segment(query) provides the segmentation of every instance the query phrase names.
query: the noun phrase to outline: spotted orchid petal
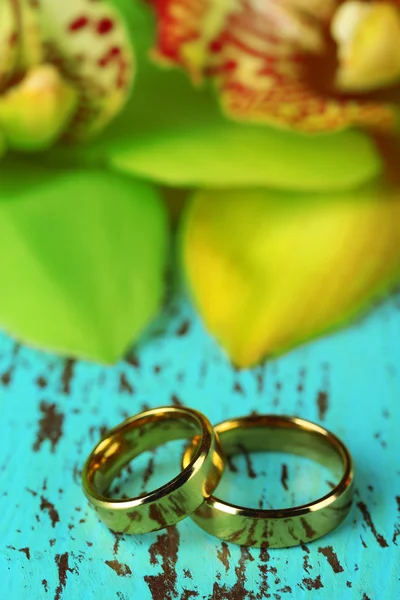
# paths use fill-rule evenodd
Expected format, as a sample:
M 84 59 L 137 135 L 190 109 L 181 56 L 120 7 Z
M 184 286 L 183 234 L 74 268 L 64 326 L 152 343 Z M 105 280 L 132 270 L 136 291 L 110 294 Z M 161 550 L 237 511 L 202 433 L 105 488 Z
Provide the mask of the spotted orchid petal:
M 339 0 L 269 0 L 265 2 L 252 0 L 223 0 L 217 3 L 210 0 L 150 0 L 156 10 L 158 18 L 158 44 L 156 53 L 161 60 L 182 66 L 189 70 L 192 75 L 200 77 L 203 73 L 195 71 L 196 67 L 205 70 L 212 60 L 211 54 L 215 51 L 215 45 L 219 37 L 224 34 L 228 21 L 245 10 L 255 10 L 260 17 L 266 14 L 280 30 L 274 32 L 287 40 L 296 40 L 306 46 L 310 44 L 310 38 L 318 36 L 318 32 L 312 29 L 309 22 L 303 17 L 312 15 L 324 21 L 332 14 Z M 290 7 L 295 7 L 304 15 L 296 21 L 290 13 Z M 250 27 L 247 31 L 249 37 L 256 33 Z M 246 19 L 241 35 L 246 33 Z M 307 39 L 300 40 L 303 33 L 307 33 Z M 238 31 L 236 27 L 232 34 L 232 40 Z M 231 23 L 238 25 L 234 19 Z M 241 41 L 237 38 L 238 46 Z
M 397 112 L 391 104 L 371 99 L 357 99 L 331 94 L 310 83 L 310 76 L 313 71 L 320 73 L 326 57 L 330 69 L 329 46 L 327 39 L 328 24 L 342 0 L 327 0 L 323 2 L 299 0 L 227 0 L 218 3 L 211 0 L 153 0 L 159 23 L 156 56 L 165 61 L 185 68 L 196 82 L 207 76 L 211 77 L 219 89 L 223 108 L 230 117 L 242 121 L 269 124 L 285 128 L 314 132 L 337 130 L 353 125 L 385 129 L 394 127 Z
M 131 87 L 134 66 L 132 50 L 127 31 L 119 14 L 110 3 L 103 1 L 92 2 L 76 0 L 61 3 L 57 0 L 41 0 L 37 9 L 42 32 L 47 61 L 57 65 L 65 78 L 73 83 L 79 94 L 80 99 L 77 111 L 69 130 L 72 137 L 87 137 L 102 129 L 124 105 Z

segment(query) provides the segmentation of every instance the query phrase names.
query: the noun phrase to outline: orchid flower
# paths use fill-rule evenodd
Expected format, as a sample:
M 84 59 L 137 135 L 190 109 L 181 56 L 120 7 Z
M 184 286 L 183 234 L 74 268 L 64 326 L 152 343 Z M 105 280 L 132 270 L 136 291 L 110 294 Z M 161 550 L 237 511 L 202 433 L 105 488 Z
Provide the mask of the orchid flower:
M 229 0 L 218 2 L 210 0 L 154 0 L 159 22 L 159 34 L 156 54 L 162 61 L 183 67 L 197 83 L 208 77 L 216 83 L 224 109 L 231 117 L 241 120 L 312 132 L 330 131 L 356 125 L 385 130 L 396 125 L 400 93 L 400 50 L 397 41 L 400 34 L 400 3 L 396 0 L 380 0 L 365 2 L 361 0 Z

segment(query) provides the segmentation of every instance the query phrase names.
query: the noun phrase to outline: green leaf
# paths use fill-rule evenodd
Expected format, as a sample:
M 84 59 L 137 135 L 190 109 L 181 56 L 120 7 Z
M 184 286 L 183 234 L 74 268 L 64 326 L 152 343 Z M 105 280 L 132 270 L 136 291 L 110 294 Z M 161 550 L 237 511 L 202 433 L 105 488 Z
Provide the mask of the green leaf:
M 163 292 L 168 237 L 167 223 L 163 205 L 153 187 L 122 176 L 97 170 L 73 171 L 31 169 L 23 164 L 8 164 L 0 170 L 0 278 L 3 284 L 0 296 L 0 326 L 25 342 L 61 353 L 110 363 L 120 358 L 157 312 Z
M 131 10 L 124 13 L 129 21 L 138 60 L 137 78 L 129 104 L 106 131 L 92 143 L 70 149 L 61 147 L 49 157 L 53 161 L 69 161 L 88 164 L 109 163 L 114 169 L 169 185 L 184 187 L 266 186 L 289 190 L 307 190 L 324 191 L 354 188 L 380 174 L 383 165 L 378 152 L 368 135 L 360 131 L 350 130 L 334 134 L 311 136 L 260 126 L 236 124 L 223 116 L 212 90 L 208 88 L 195 88 L 186 75 L 176 70 L 163 70 L 151 62 L 149 57 L 155 34 L 155 24 L 150 10 L 139 2 L 130 2 Z M 121 6 L 125 6 L 125 0 L 118 0 Z

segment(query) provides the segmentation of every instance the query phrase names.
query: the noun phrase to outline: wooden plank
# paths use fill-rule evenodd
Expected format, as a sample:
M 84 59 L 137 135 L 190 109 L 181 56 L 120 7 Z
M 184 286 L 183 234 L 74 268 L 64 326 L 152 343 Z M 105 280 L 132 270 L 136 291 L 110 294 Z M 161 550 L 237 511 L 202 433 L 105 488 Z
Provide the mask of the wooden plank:
M 61 359 L 17 345 L 6 335 L 0 336 L 0 426 L 1 430 L 0 549 L 1 597 L 14 599 L 94 600 L 157 600 L 182 599 L 243 600 L 299 598 L 386 599 L 400 598 L 400 323 L 399 298 L 394 297 L 353 327 L 250 371 L 236 372 L 204 330 L 185 300 L 175 300 L 131 358 L 112 368 Z M 226 545 L 202 532 L 188 519 L 165 532 L 137 537 L 115 536 L 98 522 L 81 492 L 79 474 L 86 456 L 104 429 L 145 407 L 181 403 L 203 410 L 213 422 L 254 411 L 293 414 L 319 422 L 336 432 L 349 446 L 356 462 L 356 498 L 350 516 L 337 532 L 307 546 L 282 550 L 258 551 Z M 222 494 L 246 502 L 267 506 L 277 502 L 289 503 L 316 492 L 324 475 L 291 457 L 237 457 L 224 478 Z M 180 449 L 175 446 L 145 458 L 136 468 L 132 486 L 150 489 L 170 468 L 177 470 Z M 132 485 L 124 479 L 120 484 L 120 494 Z

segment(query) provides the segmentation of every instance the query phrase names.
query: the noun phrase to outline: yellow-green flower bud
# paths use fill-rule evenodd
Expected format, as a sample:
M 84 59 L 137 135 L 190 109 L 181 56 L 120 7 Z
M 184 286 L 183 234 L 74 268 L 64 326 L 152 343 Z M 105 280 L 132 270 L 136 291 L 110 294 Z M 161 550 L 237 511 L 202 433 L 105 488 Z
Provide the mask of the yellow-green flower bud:
M 71 85 L 63 79 L 53 65 L 40 65 L 31 69 L 21 83 L 9 89 L 0 99 L 0 125 L 10 147 L 19 150 L 42 150 L 52 145 L 59 137 L 66 128 L 74 113 L 78 102 L 77 93 Z

